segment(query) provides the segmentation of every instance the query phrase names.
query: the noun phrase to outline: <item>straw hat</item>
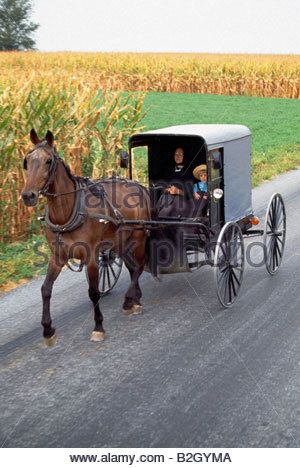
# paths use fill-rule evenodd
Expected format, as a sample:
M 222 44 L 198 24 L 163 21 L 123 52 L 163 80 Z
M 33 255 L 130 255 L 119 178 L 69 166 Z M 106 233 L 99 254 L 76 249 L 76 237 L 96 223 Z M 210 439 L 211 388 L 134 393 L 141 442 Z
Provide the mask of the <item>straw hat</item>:
M 193 172 L 193 176 L 197 179 L 200 179 L 200 175 L 204 173 L 207 173 L 207 166 L 205 164 L 201 164 L 203 165 L 200 165 L 194 168 Z

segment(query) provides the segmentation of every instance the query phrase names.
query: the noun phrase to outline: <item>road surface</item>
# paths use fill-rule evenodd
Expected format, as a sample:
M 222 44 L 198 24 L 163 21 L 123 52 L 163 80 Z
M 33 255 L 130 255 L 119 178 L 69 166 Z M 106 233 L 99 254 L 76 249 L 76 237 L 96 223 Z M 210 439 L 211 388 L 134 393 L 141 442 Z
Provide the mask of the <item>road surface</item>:
M 144 312 L 141 316 L 125 317 L 120 312 L 122 301 L 128 282 L 127 272 L 123 271 L 116 288 L 101 301 L 108 339 L 102 343 L 90 343 L 89 337 L 93 327 L 93 316 L 84 273 L 63 272 L 55 284 L 52 302 L 52 315 L 59 339 L 55 348 L 45 348 L 42 341 L 40 288 L 43 278 L 35 280 L 1 297 L 1 427 L 0 440 L 3 447 L 297 447 L 300 443 L 300 213 L 300 170 L 296 170 L 254 189 L 253 204 L 257 215 L 262 216 L 273 192 L 282 192 L 286 204 L 288 220 L 287 241 L 283 265 L 276 276 L 270 277 L 264 268 L 247 266 L 241 296 L 232 308 L 225 310 L 219 306 L 215 293 L 212 269 L 207 266 L 192 274 L 165 275 L 160 283 L 145 272 L 141 278 Z M 259 259 L 259 253 L 254 251 L 254 259 Z

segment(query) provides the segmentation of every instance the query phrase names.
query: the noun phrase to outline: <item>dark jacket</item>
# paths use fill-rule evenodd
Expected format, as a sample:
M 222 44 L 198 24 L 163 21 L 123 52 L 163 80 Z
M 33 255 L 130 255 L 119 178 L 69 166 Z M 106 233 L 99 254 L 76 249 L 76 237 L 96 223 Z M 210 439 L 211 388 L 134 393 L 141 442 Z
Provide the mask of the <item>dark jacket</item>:
M 183 191 L 185 197 L 189 199 L 193 197 L 193 183 L 192 178 L 188 175 L 185 167 L 183 165 L 181 169 L 175 165 L 171 166 L 173 167 L 167 169 L 164 175 L 164 181 L 167 187 L 173 185 L 177 187 Z

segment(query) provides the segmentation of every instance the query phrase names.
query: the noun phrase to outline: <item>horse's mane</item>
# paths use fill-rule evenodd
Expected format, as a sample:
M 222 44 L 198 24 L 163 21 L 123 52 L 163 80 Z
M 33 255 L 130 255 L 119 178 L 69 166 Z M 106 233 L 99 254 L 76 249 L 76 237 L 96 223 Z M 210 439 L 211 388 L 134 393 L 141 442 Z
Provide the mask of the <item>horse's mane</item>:
M 70 179 L 74 181 L 75 180 L 79 178 L 81 176 L 77 176 L 73 174 L 72 174 L 71 170 L 68 164 L 66 164 L 64 160 L 60 157 L 59 158 L 59 159 L 65 169 L 67 174 Z

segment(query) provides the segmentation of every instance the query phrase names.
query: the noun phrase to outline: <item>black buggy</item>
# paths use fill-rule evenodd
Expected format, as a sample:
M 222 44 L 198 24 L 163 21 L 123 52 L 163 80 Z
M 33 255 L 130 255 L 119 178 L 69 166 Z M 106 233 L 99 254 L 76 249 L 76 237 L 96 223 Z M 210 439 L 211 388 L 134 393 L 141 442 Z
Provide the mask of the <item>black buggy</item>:
M 244 238 L 251 236 L 263 236 L 264 260 L 268 273 L 274 276 L 281 264 L 284 249 L 286 233 L 286 214 L 282 196 L 276 192 L 270 199 L 266 214 L 264 231 L 253 228 L 260 222 L 252 210 L 251 153 L 251 133 L 247 127 L 240 125 L 181 125 L 135 134 L 129 140 L 129 153 L 121 153 L 121 167 L 127 167 L 130 179 L 136 178 L 137 173 L 142 174 L 144 183 L 149 189 L 153 216 L 150 221 L 142 222 L 140 228 L 147 229 L 149 233 L 148 245 L 149 259 L 147 269 L 155 275 L 192 271 L 204 265 L 213 266 L 216 289 L 219 300 L 224 307 L 230 307 L 237 297 L 242 284 L 245 262 Z M 171 217 L 157 217 L 156 208 L 165 188 L 162 182 L 166 168 L 172 164 L 175 147 L 183 147 L 187 160 L 187 184 L 191 177 L 193 168 L 205 163 L 207 170 L 208 192 L 208 207 L 204 216 L 184 217 L 180 211 Z M 110 291 L 117 282 L 122 266 L 122 261 L 112 252 L 104 252 L 100 257 L 100 290 L 104 294 Z M 137 220 L 124 220 L 125 225 L 137 225 Z M 172 245 L 173 249 L 168 250 L 167 245 Z M 176 255 L 170 255 L 171 250 Z

